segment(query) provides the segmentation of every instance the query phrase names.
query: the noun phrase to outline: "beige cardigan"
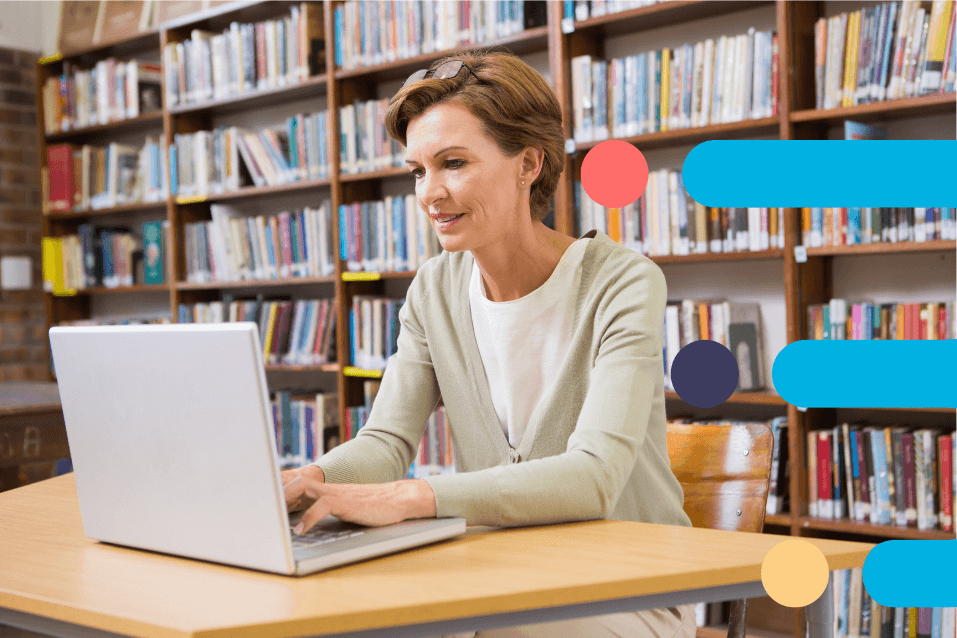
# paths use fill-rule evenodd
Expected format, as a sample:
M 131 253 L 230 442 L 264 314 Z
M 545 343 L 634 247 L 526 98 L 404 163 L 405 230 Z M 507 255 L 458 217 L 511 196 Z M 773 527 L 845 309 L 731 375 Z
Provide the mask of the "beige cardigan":
M 517 526 L 604 518 L 691 526 L 683 507 L 683 490 L 671 471 L 667 452 L 662 349 L 666 283 L 660 268 L 649 259 L 612 241 L 606 234 L 592 230 L 584 258 L 580 289 L 568 292 L 576 298 L 575 325 L 569 350 L 554 386 L 535 411 L 517 450 L 512 449 L 496 416 L 471 321 L 468 286 L 474 260 L 469 251 L 444 252 L 425 263 L 414 277 L 399 316 L 401 324 L 396 355 L 391 356 L 369 419 L 356 438 L 333 449 L 316 461 L 329 483 L 369 483 L 394 481 L 404 477 L 414 458 L 430 414 L 442 398 L 448 415 L 458 472 L 426 478 L 435 493 L 437 517 L 463 516 L 470 525 Z

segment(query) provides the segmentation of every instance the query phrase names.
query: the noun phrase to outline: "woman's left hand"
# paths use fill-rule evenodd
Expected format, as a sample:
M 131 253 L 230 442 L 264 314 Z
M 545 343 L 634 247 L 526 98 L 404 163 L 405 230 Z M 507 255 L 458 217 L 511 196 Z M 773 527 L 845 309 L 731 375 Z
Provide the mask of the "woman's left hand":
M 430 518 L 436 515 L 433 490 L 425 480 L 406 480 L 377 484 L 330 484 L 317 481 L 303 474 L 284 485 L 287 502 L 302 497 L 315 501 L 305 512 L 294 533 L 301 534 L 309 530 L 318 522 L 330 514 L 342 520 L 368 526 L 385 526 L 413 518 Z

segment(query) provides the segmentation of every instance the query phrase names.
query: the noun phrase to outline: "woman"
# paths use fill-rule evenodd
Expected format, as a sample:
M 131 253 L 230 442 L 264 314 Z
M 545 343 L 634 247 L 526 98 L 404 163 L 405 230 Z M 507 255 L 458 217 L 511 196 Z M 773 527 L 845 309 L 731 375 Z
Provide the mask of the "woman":
M 564 164 L 560 106 L 545 79 L 518 58 L 501 53 L 455 55 L 411 76 L 391 102 L 385 121 L 389 134 L 405 146 L 419 204 L 426 213 L 445 251 L 419 268 L 401 310 L 397 352 L 390 359 L 370 417 L 355 439 L 334 449 L 312 465 L 283 473 L 289 510 L 306 509 L 300 533 L 329 514 L 365 525 L 386 525 L 410 518 L 458 516 L 472 525 L 515 526 L 607 518 L 691 526 L 682 508 L 683 492 L 671 470 L 666 445 L 662 350 L 666 281 L 656 264 L 593 230 L 577 241 L 542 224 Z M 482 632 L 478 636 L 629 636 L 692 637 L 695 632 L 693 604 L 679 607 Z M 401 481 L 415 456 L 428 419 L 440 398 L 445 402 L 458 473 Z

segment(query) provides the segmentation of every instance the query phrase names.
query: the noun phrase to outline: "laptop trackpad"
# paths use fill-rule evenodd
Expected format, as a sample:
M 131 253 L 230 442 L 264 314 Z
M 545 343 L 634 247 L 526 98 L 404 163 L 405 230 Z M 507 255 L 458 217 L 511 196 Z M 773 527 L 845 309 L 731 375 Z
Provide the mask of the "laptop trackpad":
M 322 519 L 306 533 L 312 535 L 316 530 L 320 530 L 336 532 L 341 531 L 352 531 L 368 529 L 368 527 L 344 521 L 334 516 L 330 515 Z M 306 510 L 300 511 L 288 514 L 290 529 L 291 530 L 300 522 Z

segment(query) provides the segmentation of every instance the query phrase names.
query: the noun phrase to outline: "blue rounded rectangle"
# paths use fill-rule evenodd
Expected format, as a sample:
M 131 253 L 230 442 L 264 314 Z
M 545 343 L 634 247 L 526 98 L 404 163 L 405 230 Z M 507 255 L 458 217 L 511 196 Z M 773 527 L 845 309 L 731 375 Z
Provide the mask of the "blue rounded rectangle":
M 713 140 L 697 145 L 686 157 L 682 170 L 683 185 L 694 200 L 706 206 L 723 207 L 948 207 L 957 206 L 957 141 L 949 140 Z
M 957 359 L 957 340 L 801 340 L 787 345 L 775 358 L 772 368 L 773 384 L 779 395 L 792 405 L 804 407 L 957 407 L 957 387 L 954 383 L 954 366 Z
M 957 607 L 957 589 L 953 585 L 953 575 L 957 569 L 957 543 L 953 540 L 893 540 L 881 543 L 870 550 L 864 564 L 862 574 L 865 588 L 872 598 L 884 607 Z

